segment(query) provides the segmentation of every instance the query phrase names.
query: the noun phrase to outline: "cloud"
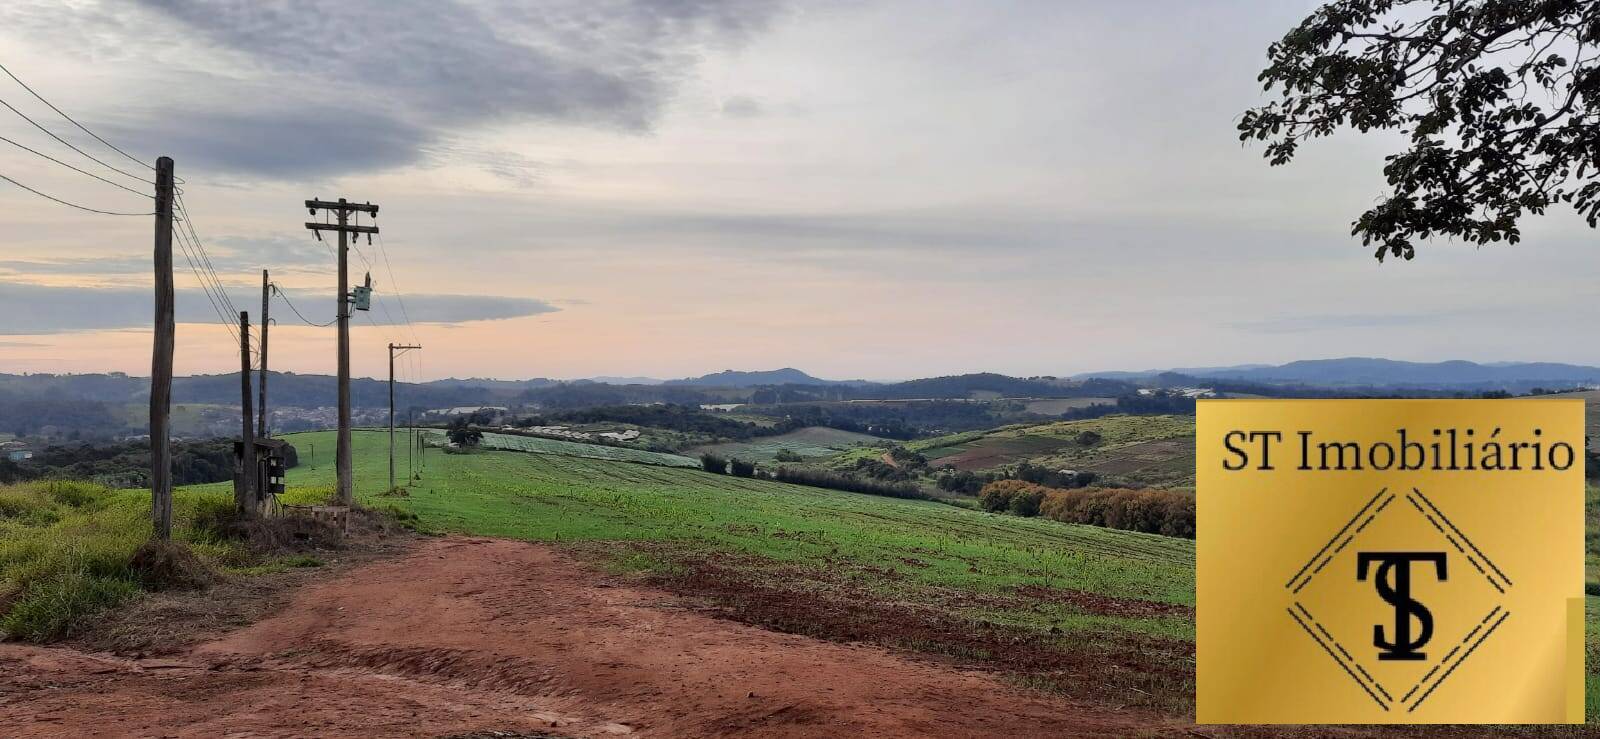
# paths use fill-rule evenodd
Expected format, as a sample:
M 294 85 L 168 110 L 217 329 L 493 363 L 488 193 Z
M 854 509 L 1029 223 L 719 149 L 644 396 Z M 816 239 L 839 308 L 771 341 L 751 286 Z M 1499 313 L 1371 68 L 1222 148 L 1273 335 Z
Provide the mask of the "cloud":
M 185 97 L 180 116 L 171 111 L 123 111 L 108 131 L 147 148 L 181 155 L 189 167 L 271 178 L 305 178 L 416 164 L 432 145 L 475 126 L 528 122 L 638 132 L 650 130 L 681 83 L 691 75 L 708 47 L 739 45 L 766 28 L 781 9 L 780 0 L 560 0 L 532 5 L 504 0 L 430 0 L 406 3 L 372 0 L 313 3 L 302 0 L 140 0 L 131 7 L 106 4 L 56 12 L 36 7 L 10 11 L 14 19 L 73 42 L 61 45 L 92 57 L 113 38 L 122 44 L 113 54 L 147 46 L 152 54 L 182 47 L 192 58 L 217 60 L 216 69 L 200 65 L 171 77 L 172 94 Z M 526 185 L 530 167 L 510 154 L 481 163 L 491 173 Z M 51 17 L 69 28 L 52 29 Z
M 735 95 L 726 99 L 722 104 L 722 113 L 729 118 L 753 118 L 762 115 L 766 107 L 756 98 L 746 95 Z
M 225 110 L 194 109 L 156 125 L 152 122 L 114 124 L 107 129 L 116 139 L 141 141 L 145 149 L 170 153 L 180 164 L 179 177 L 190 171 L 235 172 L 280 179 L 316 179 L 360 171 L 378 170 L 417 163 L 424 156 L 421 146 L 436 135 L 431 131 L 400 116 L 369 108 L 303 104 L 297 101 L 288 109 L 275 108 L 255 102 L 236 102 L 237 107 Z
M 66 287 L 0 281 L 0 335 L 42 335 L 78 331 L 142 328 L 152 325 L 150 289 Z M 424 294 L 405 297 L 405 314 L 415 323 L 450 324 L 531 316 L 561 310 L 547 302 L 535 298 Z M 179 289 L 175 297 L 175 319 L 181 323 L 207 323 L 221 320 L 203 292 L 193 289 Z M 290 301 L 309 320 L 318 322 L 332 318 L 331 298 L 326 290 L 288 290 Z M 369 314 L 375 323 L 386 324 L 404 321 L 397 305 L 388 314 L 376 309 Z M 292 320 L 293 312 L 285 311 L 280 300 L 275 309 L 292 318 L 280 319 L 280 324 Z
M 330 267 L 336 260 L 329 242 L 319 242 L 307 231 L 302 237 L 299 233 L 294 237 L 280 235 L 258 236 L 221 236 L 207 249 L 220 269 L 258 269 L 262 263 L 280 267 L 305 266 Z
M 35 275 L 49 274 L 56 275 L 119 275 L 148 273 L 153 269 L 151 257 L 113 257 L 0 260 L 0 270 Z
M 1467 310 L 1456 310 L 1430 313 L 1342 314 L 1279 316 L 1257 320 L 1232 323 L 1232 327 L 1248 332 L 1268 334 L 1294 334 L 1306 332 L 1348 329 L 1391 329 L 1395 327 L 1449 324 L 1479 312 Z
M 318 242 L 308 233 L 302 238 L 283 236 L 223 236 L 207 243 L 207 251 L 215 268 L 222 272 L 256 272 L 263 263 L 282 268 L 302 266 L 329 266 L 334 260 L 329 246 Z M 68 275 L 82 277 L 95 277 L 129 275 L 148 275 L 153 268 L 149 254 L 90 257 L 0 259 L 0 272 L 12 272 L 21 275 Z M 181 250 L 177 255 L 179 271 L 187 269 Z

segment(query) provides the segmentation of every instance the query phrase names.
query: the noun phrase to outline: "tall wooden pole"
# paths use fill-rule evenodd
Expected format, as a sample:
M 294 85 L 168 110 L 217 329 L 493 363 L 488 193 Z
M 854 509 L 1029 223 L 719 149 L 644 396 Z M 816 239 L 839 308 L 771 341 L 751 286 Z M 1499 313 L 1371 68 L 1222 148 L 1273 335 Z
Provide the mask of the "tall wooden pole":
M 354 499 L 353 490 L 351 423 L 349 325 L 348 234 L 343 228 L 348 225 L 349 212 L 346 208 L 347 200 L 340 197 L 337 215 L 339 227 L 337 256 L 338 260 L 337 361 L 338 423 L 336 447 L 336 501 L 342 505 L 351 505 Z
M 249 321 L 247 312 L 241 311 L 239 330 L 240 335 L 242 440 L 240 478 L 235 490 L 236 507 L 247 516 L 256 512 L 255 484 L 258 476 L 254 435 L 255 418 L 252 408 Z
M 354 502 L 352 469 L 349 334 L 350 305 L 351 297 L 348 275 L 348 238 L 351 233 L 378 233 L 377 226 L 353 226 L 349 224 L 349 214 L 354 211 L 366 212 L 376 216 L 378 209 L 377 205 L 349 203 L 347 199 L 341 198 L 336 202 L 308 200 L 304 203 L 314 215 L 318 210 L 333 210 L 337 218 L 337 225 L 309 222 L 304 227 L 315 232 L 330 230 L 338 231 L 338 279 L 337 312 L 338 426 L 336 450 L 336 503 L 349 506 Z
M 170 539 L 172 516 L 172 485 L 170 435 L 170 408 L 174 345 L 174 292 L 171 244 L 172 240 L 174 163 L 171 158 L 162 156 L 156 162 L 154 257 L 154 333 L 149 418 L 151 465 L 152 523 L 155 537 L 164 541 Z
M 258 381 L 259 406 L 258 410 L 259 420 L 257 428 L 257 436 L 264 439 L 268 437 L 269 415 L 267 401 L 268 357 L 269 303 L 270 287 L 268 270 L 263 269 L 262 297 L 259 332 L 260 354 Z

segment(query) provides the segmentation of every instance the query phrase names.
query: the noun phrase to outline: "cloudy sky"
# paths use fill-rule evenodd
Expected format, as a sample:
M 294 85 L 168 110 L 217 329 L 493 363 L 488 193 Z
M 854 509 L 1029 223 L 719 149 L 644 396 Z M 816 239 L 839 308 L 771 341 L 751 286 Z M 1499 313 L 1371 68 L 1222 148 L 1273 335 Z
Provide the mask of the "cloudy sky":
M 371 270 L 382 301 L 353 324 L 355 373 L 381 375 L 388 341 L 420 341 L 427 349 L 402 363 L 402 377 L 654 375 L 797 366 L 820 376 L 885 379 L 983 370 L 1028 374 L 1262 362 L 1349 355 L 1434 359 L 1600 361 L 1594 340 L 1596 235 L 1566 211 L 1529 224 L 1518 247 L 1424 246 L 1414 262 L 1380 264 L 1348 234 L 1350 221 L 1380 194 L 1384 138 L 1346 136 L 1310 145 L 1291 168 L 1270 168 L 1233 131 L 1238 113 L 1264 99 L 1255 80 L 1267 45 L 1315 5 L 1307 2 L 1208 0 L 982 2 L 785 0 L 313 1 L 270 0 L 8 1 L 0 5 L 0 64 L 97 133 L 138 157 L 174 156 L 193 223 L 234 305 L 258 314 L 263 267 L 311 323 L 334 316 L 333 256 L 303 228 L 308 196 L 379 202 L 382 239 L 351 257 L 355 275 Z M 83 214 L 0 181 L 0 372 L 149 371 L 151 218 Z M 182 374 L 238 369 L 237 349 L 179 253 L 177 364 Z M 0 173 L 47 194 L 106 211 L 147 212 L 150 200 L 65 169 L 0 141 Z M 324 373 L 333 370 L 333 330 L 307 326 L 275 298 L 271 353 L 274 369 Z M 2 74 L 0 98 L 110 165 L 149 173 L 88 139 Z M 0 106 L 0 135 L 139 190 L 137 181 L 98 168 Z

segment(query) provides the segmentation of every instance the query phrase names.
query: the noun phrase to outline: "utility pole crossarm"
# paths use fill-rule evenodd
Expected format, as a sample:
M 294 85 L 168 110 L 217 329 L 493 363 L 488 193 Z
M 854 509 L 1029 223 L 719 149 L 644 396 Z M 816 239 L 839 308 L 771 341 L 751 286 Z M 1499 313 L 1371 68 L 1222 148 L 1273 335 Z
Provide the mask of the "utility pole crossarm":
M 338 201 L 324 201 L 316 199 L 305 200 L 305 206 L 310 209 L 321 209 L 365 212 L 374 215 L 378 214 L 379 206 L 375 204 L 365 203 L 353 203 L 342 200 Z
M 315 231 L 338 231 L 350 233 L 379 233 L 379 228 L 375 226 L 365 225 L 347 225 L 324 223 L 308 222 L 304 224 L 307 229 Z

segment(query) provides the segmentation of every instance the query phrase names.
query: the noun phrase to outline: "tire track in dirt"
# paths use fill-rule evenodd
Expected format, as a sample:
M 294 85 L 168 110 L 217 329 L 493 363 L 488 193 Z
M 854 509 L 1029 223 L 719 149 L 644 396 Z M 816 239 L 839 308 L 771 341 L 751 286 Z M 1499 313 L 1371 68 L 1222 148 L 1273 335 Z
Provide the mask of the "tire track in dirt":
M 1174 720 L 1036 693 L 983 674 L 897 655 L 874 647 L 838 644 L 760 629 L 704 614 L 675 596 L 598 574 L 549 546 L 499 540 L 452 538 L 427 541 L 408 553 L 299 590 L 284 609 L 271 617 L 165 660 L 121 660 L 62 649 L 0 645 L 0 724 L 13 736 L 221 736 L 429 736 L 492 731 L 543 732 L 567 736 L 1011 736 L 1145 736 L 1184 732 Z

